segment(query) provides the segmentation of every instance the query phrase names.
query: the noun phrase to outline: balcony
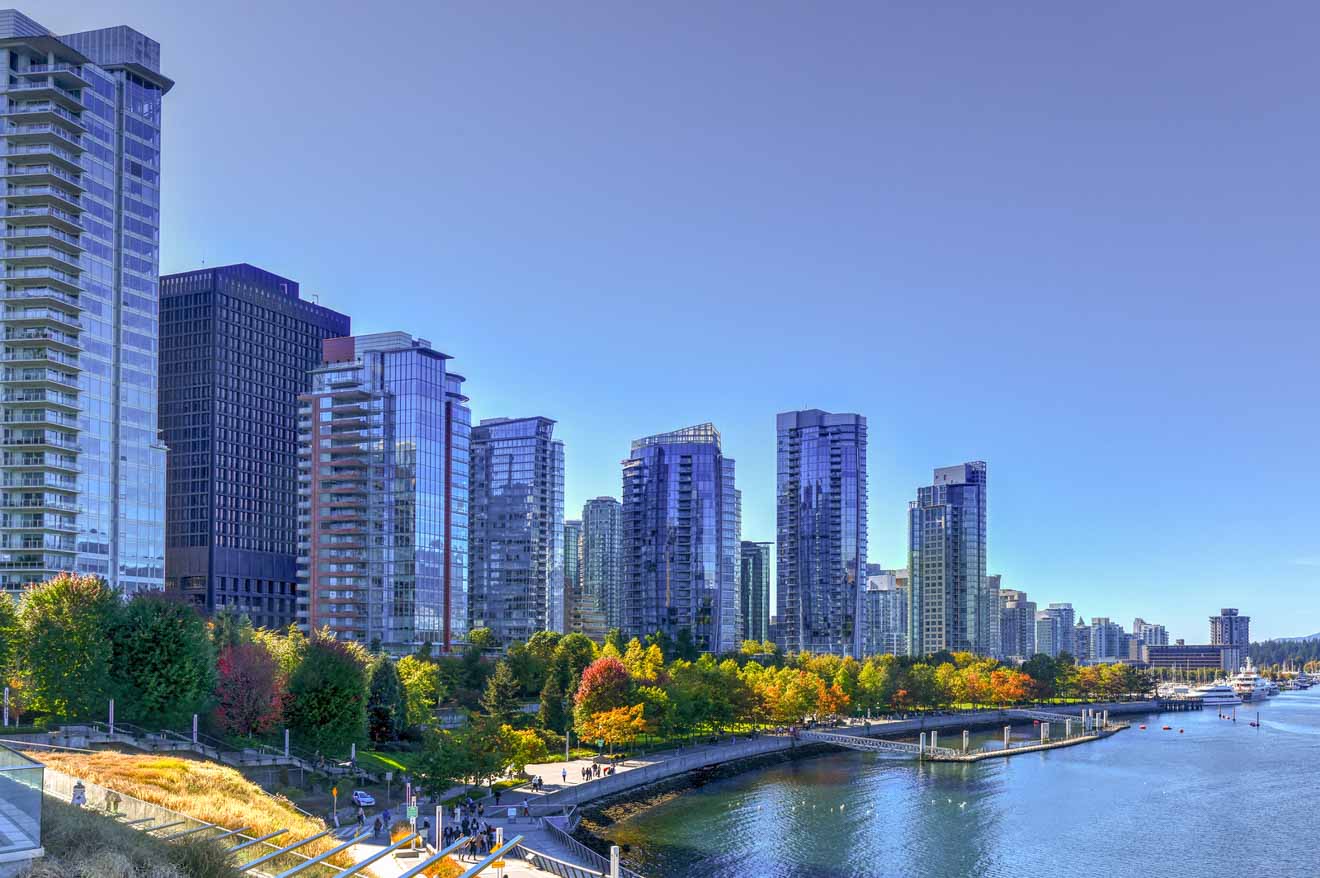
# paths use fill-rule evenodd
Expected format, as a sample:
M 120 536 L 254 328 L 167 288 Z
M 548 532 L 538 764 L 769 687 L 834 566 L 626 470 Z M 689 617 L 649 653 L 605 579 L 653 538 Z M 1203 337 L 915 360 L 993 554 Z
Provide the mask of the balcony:
M 70 369 L 80 369 L 78 358 L 59 351 L 42 349 L 27 349 L 3 353 L 0 357 L 0 362 L 3 362 L 20 366 L 31 364 L 47 364 L 52 363 Z
M 57 470 L 72 477 L 82 472 L 76 463 L 76 459 L 71 455 L 47 454 L 39 452 L 24 452 L 20 453 L 6 453 L 3 457 L 5 467 L 14 470 L 38 471 L 50 469 Z
M 81 112 L 84 105 L 80 94 L 64 85 L 53 76 L 39 76 L 39 77 L 8 84 L 5 89 L 12 99 L 25 101 L 40 100 L 50 101 L 73 112 Z
M 76 479 L 50 473 L 34 472 L 14 473 L 5 473 L 0 485 L 8 489 L 20 489 L 37 490 L 48 489 L 79 493 Z
M 3 212 L 3 216 L 12 225 L 20 227 L 38 225 L 43 227 L 48 226 L 70 235 L 79 236 L 84 230 L 81 220 L 73 214 L 54 207 L 39 204 L 39 206 L 11 207 Z
M 63 497 L 48 496 L 42 499 L 0 499 L 0 509 L 10 512 L 57 512 L 75 514 L 79 511 L 76 504 Z
M 27 69 L 10 71 L 13 75 L 22 76 L 50 76 L 59 84 L 66 88 L 73 89 L 91 88 L 92 84 L 89 79 L 84 76 L 82 66 L 68 63 L 56 63 L 54 64 L 32 64 Z
M 74 316 L 63 311 L 45 308 L 8 308 L 3 313 L 2 319 L 13 327 L 40 327 L 44 328 L 53 325 L 65 333 L 77 333 L 83 330 L 81 322 Z M 76 336 L 70 335 L 71 343 L 76 344 Z
M 0 239 L 12 245 L 49 245 L 57 242 L 73 249 L 81 249 L 81 239 L 79 234 L 75 233 L 71 234 L 59 228 L 49 225 L 21 225 L 0 231 Z
M 56 304 L 80 311 L 82 310 L 81 302 L 77 296 L 47 287 L 29 287 L 6 290 L 0 293 L 0 298 L 10 301 L 36 305 L 43 305 Z
M 48 183 L 39 183 L 16 185 L 14 181 L 24 176 L 5 175 L 10 184 L 3 191 L 3 195 L 11 205 L 22 206 L 54 206 L 67 212 L 81 212 L 80 194 L 81 185 L 78 193 L 71 192 L 63 185 L 52 185 Z
M 83 288 L 79 276 L 54 268 L 39 266 L 37 267 L 11 267 L 0 273 L 0 277 L 9 282 L 30 282 L 35 286 L 39 283 L 72 296 L 82 292 Z M 6 299 L 13 292 L 29 292 L 29 289 L 19 290 L 12 289 L 6 291 Z
M 68 434 L 51 431 L 34 432 L 30 434 L 7 435 L 0 439 L 0 445 L 6 448 L 35 449 L 51 449 L 68 453 L 78 453 L 80 449 L 74 437 Z
M 32 385 L 44 387 L 48 386 L 58 390 L 76 393 L 79 389 L 77 376 L 71 373 L 67 373 L 52 369 L 22 368 L 6 368 L 0 378 L 0 383 L 11 385 Z
M 54 247 L 35 247 L 9 247 L 3 251 L 2 256 L 11 266 L 52 267 L 75 277 L 81 270 L 77 255 L 69 253 L 62 249 Z
M 4 109 L 0 114 L 18 125 L 28 124 L 57 124 L 72 129 L 79 134 L 85 133 L 87 129 L 79 115 L 50 100 L 39 102 L 29 102 L 17 103 Z
M 78 426 L 78 421 L 75 415 L 63 412 L 42 408 L 38 409 L 18 408 L 5 410 L 3 418 L 0 422 L 7 426 L 28 426 L 39 427 L 54 426 L 60 428 L 76 430 Z
M 6 150 L 0 151 L 0 155 L 8 158 L 11 163 L 18 164 L 44 162 L 53 162 L 66 171 L 75 175 L 81 175 L 82 169 L 79 153 L 51 143 L 38 143 L 36 144 L 16 144 Z
M 37 164 L 15 164 L 11 161 L 6 163 L 0 176 L 13 184 L 54 184 L 70 190 L 75 190 L 79 196 L 84 190 L 80 173 L 72 173 L 53 163 Z
M 84 145 L 81 135 L 61 125 L 49 123 L 39 123 L 37 124 L 9 124 L 0 130 L 0 134 L 6 135 L 12 144 L 29 143 L 43 143 L 53 141 L 59 146 L 80 151 Z

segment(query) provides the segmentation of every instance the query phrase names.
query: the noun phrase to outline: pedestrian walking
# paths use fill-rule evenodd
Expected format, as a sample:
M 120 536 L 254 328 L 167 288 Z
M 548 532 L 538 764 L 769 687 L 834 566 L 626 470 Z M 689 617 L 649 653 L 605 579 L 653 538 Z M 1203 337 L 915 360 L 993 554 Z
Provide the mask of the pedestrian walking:
M 562 781 L 565 786 L 567 785 L 567 772 L 566 767 L 561 769 L 561 773 Z

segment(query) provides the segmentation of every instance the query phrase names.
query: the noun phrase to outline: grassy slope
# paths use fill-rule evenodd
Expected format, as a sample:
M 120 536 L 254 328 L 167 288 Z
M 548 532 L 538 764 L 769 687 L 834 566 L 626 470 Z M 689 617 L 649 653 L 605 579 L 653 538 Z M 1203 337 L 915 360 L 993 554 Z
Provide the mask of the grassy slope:
M 167 843 L 101 815 L 74 807 L 51 797 L 45 797 L 43 804 L 43 844 L 48 855 L 23 873 L 24 878 L 81 878 L 94 875 L 98 878 L 241 878 L 241 874 L 225 861 L 222 849 L 217 845 L 202 843 Z

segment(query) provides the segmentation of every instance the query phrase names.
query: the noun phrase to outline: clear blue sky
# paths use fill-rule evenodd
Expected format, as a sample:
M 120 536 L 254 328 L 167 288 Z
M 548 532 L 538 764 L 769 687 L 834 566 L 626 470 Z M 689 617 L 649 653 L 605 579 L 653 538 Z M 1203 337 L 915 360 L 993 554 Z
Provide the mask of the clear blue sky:
M 180 83 L 166 101 L 162 271 L 245 260 L 298 279 L 324 303 L 352 314 L 356 332 L 407 329 L 432 339 L 467 377 L 476 417 L 547 414 L 567 444 L 569 516 L 590 496 L 619 493 L 619 463 L 633 437 L 713 420 L 737 462 L 747 539 L 774 539 L 774 413 L 811 406 L 866 414 L 870 427 L 870 559 L 896 567 L 905 563 L 905 502 L 936 466 L 983 458 L 990 467 L 990 568 L 1038 601 L 1071 600 L 1082 614 L 1158 620 L 1194 643 L 1207 639 L 1207 615 L 1228 604 L 1252 616 L 1257 637 L 1320 631 L 1320 517 L 1313 497 L 1317 444 L 1317 221 L 1320 210 L 1320 58 L 1313 47 L 1320 11 L 1314 3 L 733 3 L 200 3 L 45 0 L 21 8 L 58 32 L 128 23 L 163 43 L 164 71 Z

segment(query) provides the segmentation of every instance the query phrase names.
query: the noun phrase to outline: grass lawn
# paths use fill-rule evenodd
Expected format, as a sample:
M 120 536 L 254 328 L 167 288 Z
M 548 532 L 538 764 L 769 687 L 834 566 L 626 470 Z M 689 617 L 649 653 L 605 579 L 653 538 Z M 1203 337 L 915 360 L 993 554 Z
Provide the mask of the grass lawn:
M 313 835 L 326 827 L 323 821 L 301 814 L 282 798 L 269 796 L 235 769 L 214 763 L 167 756 L 130 754 L 102 751 L 95 753 L 29 753 L 31 757 L 63 773 L 114 789 L 123 794 L 185 814 L 199 820 L 231 828 L 248 827 L 251 835 L 262 835 L 286 828 L 290 839 Z M 299 850 L 307 854 L 320 853 L 336 845 L 332 839 L 324 837 Z M 333 861 L 351 865 L 342 853 Z
M 419 757 L 419 753 L 406 751 L 398 752 L 389 752 L 373 750 L 358 750 L 358 766 L 364 770 L 373 773 L 380 773 L 386 771 L 393 771 L 397 780 L 399 773 L 413 773 L 415 769 L 415 764 Z
M 169 843 L 95 813 L 74 807 L 55 798 L 44 797 L 42 839 L 47 856 L 18 874 L 24 878 L 83 878 L 88 875 L 103 878 L 157 878 L 176 875 L 188 878 L 242 878 L 241 873 L 227 862 L 221 845 L 183 841 Z

